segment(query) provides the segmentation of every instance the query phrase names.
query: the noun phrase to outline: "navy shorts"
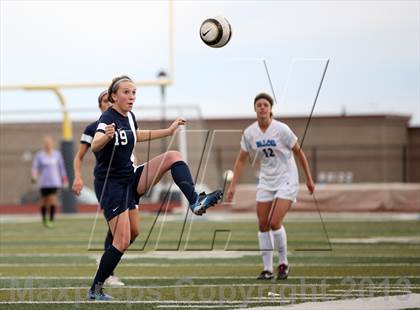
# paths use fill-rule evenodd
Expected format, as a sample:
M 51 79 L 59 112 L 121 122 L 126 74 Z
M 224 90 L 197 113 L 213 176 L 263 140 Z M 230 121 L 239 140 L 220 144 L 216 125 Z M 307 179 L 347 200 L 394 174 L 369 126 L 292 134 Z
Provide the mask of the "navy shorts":
M 132 175 L 132 177 L 124 180 L 112 178 L 113 177 L 108 178 L 107 184 L 104 184 L 104 180 L 95 179 L 94 183 L 96 196 L 104 213 L 105 218 L 108 221 L 127 210 L 132 210 L 137 208 L 136 203 L 137 205 L 141 195 L 137 195 L 137 185 L 143 170 L 143 166 L 139 166 Z M 104 185 L 106 186 L 104 190 Z
M 40 188 L 40 193 L 42 197 L 46 197 L 50 195 L 55 194 L 58 192 L 58 188 L 56 187 L 43 187 L 45 188 Z
M 139 204 L 140 197 L 144 194 L 141 194 L 141 195 L 137 193 L 137 187 L 142 173 L 144 168 L 144 165 L 140 165 L 142 166 L 137 166 L 134 171 L 134 175 L 132 183 L 132 188 L 134 196 L 135 203 L 138 204 Z

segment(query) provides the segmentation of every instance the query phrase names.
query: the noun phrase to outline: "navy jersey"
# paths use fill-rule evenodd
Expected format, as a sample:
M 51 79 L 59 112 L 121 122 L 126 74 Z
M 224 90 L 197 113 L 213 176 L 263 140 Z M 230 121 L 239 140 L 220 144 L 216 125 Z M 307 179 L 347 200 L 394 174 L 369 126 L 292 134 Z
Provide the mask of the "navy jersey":
M 94 121 L 96 122 L 93 122 L 86 127 L 82 135 L 81 134 L 80 142 L 81 144 L 85 144 L 89 147 L 90 147 L 98 125 L 98 121 Z
M 111 140 L 100 150 L 95 153 L 97 163 L 95 167 L 94 174 L 95 178 L 102 180 L 105 179 L 112 154 L 114 145 L 115 145 L 115 149 L 109 174 L 110 177 L 122 180 L 129 180 L 133 175 L 133 163 L 131 158 L 137 138 L 136 137 L 136 131 L 138 127 L 133 113 L 129 112 L 127 116 L 122 115 L 112 108 L 110 108 L 102 114 L 98 121 L 97 131 L 105 133 L 105 126 L 114 123 L 116 127 L 116 132 L 112 140 Z

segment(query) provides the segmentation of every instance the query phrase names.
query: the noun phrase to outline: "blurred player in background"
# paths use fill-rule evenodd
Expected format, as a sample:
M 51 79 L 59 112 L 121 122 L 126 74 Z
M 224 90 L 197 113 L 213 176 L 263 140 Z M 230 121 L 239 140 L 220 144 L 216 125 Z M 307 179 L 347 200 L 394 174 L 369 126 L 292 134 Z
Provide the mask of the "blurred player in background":
M 42 216 L 42 220 L 45 227 L 51 228 L 53 225 L 56 209 L 58 205 L 58 189 L 68 186 L 68 181 L 63 158 L 60 152 L 54 149 L 54 144 L 52 138 L 46 135 L 43 140 L 43 150 L 38 151 L 35 156 L 32 166 L 32 182 L 37 184 L 41 194 L 41 199 L 40 208 Z M 47 217 L 48 207 L 49 209 L 49 220 Z
M 189 168 L 178 151 L 169 151 L 155 157 L 144 164 L 133 169 L 131 156 L 136 142 L 148 141 L 174 135 L 179 125 L 185 125 L 185 120 L 177 119 L 167 129 L 151 130 L 139 130 L 132 110 L 136 97 L 136 88 L 132 80 L 126 76 L 114 78 L 108 89 L 108 99 L 114 105 L 101 115 L 92 144 L 92 148 L 97 159 L 97 164 L 95 168 L 95 191 L 111 230 L 114 238 L 111 246 L 107 248 L 101 259 L 100 264 L 88 294 L 88 299 L 95 300 L 109 300 L 113 297 L 103 293 L 102 289 L 104 281 L 113 271 L 119 262 L 123 254 L 139 233 L 139 216 L 135 206 L 141 196 L 145 193 L 161 179 L 166 172 L 170 170 L 174 181 L 189 201 L 192 212 L 198 215 L 205 213 L 206 209 L 217 203 L 221 198 L 222 192 L 218 190 L 209 194 L 204 193 L 197 195 Z
M 75 176 L 74 181 L 72 187 L 73 192 L 79 196 L 83 188 L 84 183 L 82 178 L 81 169 L 82 162 L 90 146 L 94 136 L 98 123 L 95 121 L 87 126 L 84 131 L 80 139 L 79 148 L 75 156 L 73 164 L 74 168 Z M 112 104 L 108 101 L 107 90 L 103 90 L 98 97 L 98 106 L 102 113 L 106 111 Z M 112 286 L 124 286 L 124 283 L 116 276 L 112 273 L 105 281 L 105 285 Z M 105 239 L 104 246 L 105 251 L 112 243 L 113 239 L 112 234 L 109 228 Z
M 297 141 L 297 137 L 287 125 L 274 119 L 272 113 L 273 100 L 269 94 L 261 93 L 254 98 L 254 105 L 257 121 L 245 129 L 241 141 L 241 147 L 234 166 L 234 174 L 227 193 L 227 200 L 232 202 L 235 192 L 236 183 L 251 151 L 260 159 L 261 164 L 256 196 L 257 206 L 257 214 L 259 226 L 258 238 L 264 266 L 263 270 L 257 279 L 273 279 L 273 242 L 279 253 L 279 262 L 277 279 L 281 280 L 288 278 L 289 266 L 287 256 L 287 237 L 283 222 L 286 214 L 296 199 L 299 187 L 298 171 L 293 154 L 297 157 L 304 171 L 308 190 L 312 194 L 314 190 L 314 185 L 307 160 Z
M 90 146 L 97 127 L 97 120 L 88 125 L 85 129 L 80 139 L 80 143 L 79 148 L 76 154 L 73 162 L 75 175 L 74 180 L 72 187 L 73 192 L 79 196 L 84 185 L 81 173 L 81 166 L 83 159 L 87 152 Z M 107 95 L 107 90 L 101 92 L 98 98 L 98 105 L 101 113 L 105 112 L 111 105 L 108 100 Z

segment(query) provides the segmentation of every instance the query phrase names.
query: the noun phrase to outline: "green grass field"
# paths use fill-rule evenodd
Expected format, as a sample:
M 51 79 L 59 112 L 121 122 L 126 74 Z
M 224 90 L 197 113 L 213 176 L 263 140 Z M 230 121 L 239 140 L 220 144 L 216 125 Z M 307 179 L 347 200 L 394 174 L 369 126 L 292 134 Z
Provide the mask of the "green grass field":
M 141 215 L 141 235 L 125 255 L 115 273 L 127 284 L 122 288 L 106 288 L 106 292 L 117 300 L 111 303 L 85 301 L 85 296 L 96 270 L 96 260 L 101 254 L 101 249 L 106 230 L 103 218 L 99 217 L 93 233 L 93 241 L 89 243 L 94 220 L 94 216 L 60 216 L 53 229 L 43 228 L 37 216 L 19 217 L 2 216 L 0 230 L 0 309 L 54 309 L 58 307 L 66 309 L 112 309 L 124 307 L 132 307 L 146 309 L 169 308 L 208 308 L 221 309 L 287 305 L 295 303 L 344 299 L 360 297 L 386 296 L 420 293 L 420 218 L 377 215 L 325 215 L 325 223 L 331 246 L 323 230 L 318 214 L 289 214 L 285 225 L 288 235 L 290 271 L 289 279 L 285 281 L 256 281 L 255 277 L 262 271 L 261 257 L 258 251 L 256 219 L 254 215 L 214 214 L 183 222 L 183 216 L 172 215 L 155 221 L 155 214 Z

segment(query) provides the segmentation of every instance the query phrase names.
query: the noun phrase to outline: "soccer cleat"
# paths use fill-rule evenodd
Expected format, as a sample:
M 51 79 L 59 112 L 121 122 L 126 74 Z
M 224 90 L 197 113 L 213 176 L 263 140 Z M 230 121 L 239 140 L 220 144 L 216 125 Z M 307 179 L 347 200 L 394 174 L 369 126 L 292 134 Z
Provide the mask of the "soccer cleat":
M 196 203 L 190 205 L 190 208 L 194 214 L 199 215 L 201 215 L 205 213 L 207 209 L 213 206 L 218 203 L 218 202 L 222 197 L 223 194 L 221 190 L 217 190 L 208 194 L 207 195 L 204 191 L 198 195 Z
M 88 300 L 108 301 L 113 300 L 113 299 L 111 296 L 104 293 L 103 292 L 102 288 L 96 291 L 89 290 L 88 294 L 87 295 Z
M 273 276 L 272 272 L 265 270 L 263 271 L 262 271 L 260 275 L 257 278 L 257 280 L 269 280 L 273 278 Z
M 280 264 L 278 268 L 278 271 L 277 280 L 286 280 L 288 277 L 289 270 L 289 266 L 285 264 Z
M 48 220 L 45 222 L 44 223 L 45 227 L 49 228 L 53 228 L 54 227 L 54 223 L 52 221 Z
M 125 284 L 116 276 L 111 275 L 105 280 L 104 285 L 109 286 L 124 286 Z

